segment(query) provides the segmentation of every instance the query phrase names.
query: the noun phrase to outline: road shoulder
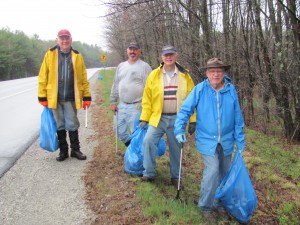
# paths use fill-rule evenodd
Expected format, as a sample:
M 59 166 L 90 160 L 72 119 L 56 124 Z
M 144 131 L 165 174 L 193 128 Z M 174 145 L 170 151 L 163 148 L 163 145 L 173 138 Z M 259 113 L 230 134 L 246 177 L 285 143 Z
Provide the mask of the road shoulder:
M 10 170 L 6 172 L 0 180 L 0 225 L 7 225 L 17 224 L 27 225 L 36 225 L 40 224 L 47 225 L 58 225 L 62 224 L 83 225 L 91 224 L 95 217 L 94 213 L 90 210 L 85 201 L 85 186 L 82 178 L 85 169 L 93 156 L 93 150 L 98 142 L 92 137 L 94 132 L 90 123 L 91 119 L 91 112 L 88 116 L 88 127 L 85 129 L 85 111 L 81 109 L 77 112 L 81 125 L 79 132 L 79 136 L 81 149 L 87 156 L 87 160 L 81 161 L 74 158 L 69 158 L 62 162 L 58 162 L 54 159 L 58 156 L 58 151 L 53 153 L 47 152 L 39 147 L 39 139 L 24 153 Z

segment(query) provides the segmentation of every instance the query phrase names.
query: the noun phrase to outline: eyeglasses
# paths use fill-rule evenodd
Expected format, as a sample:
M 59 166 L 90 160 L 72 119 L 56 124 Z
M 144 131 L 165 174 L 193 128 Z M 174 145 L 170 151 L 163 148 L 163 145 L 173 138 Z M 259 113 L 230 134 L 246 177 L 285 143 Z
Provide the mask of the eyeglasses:
M 208 72 L 213 73 L 222 73 L 225 71 L 222 69 L 218 69 L 212 68 L 214 69 L 207 69 Z
M 62 41 L 69 41 L 71 38 L 67 36 L 62 36 L 58 38 Z

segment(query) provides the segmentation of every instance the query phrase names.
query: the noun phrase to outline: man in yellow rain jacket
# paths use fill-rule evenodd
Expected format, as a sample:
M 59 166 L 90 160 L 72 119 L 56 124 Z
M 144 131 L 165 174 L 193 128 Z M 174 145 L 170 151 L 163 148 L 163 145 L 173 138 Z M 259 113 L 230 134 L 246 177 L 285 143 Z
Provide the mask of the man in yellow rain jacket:
M 144 127 L 149 123 L 148 129 L 143 141 L 144 153 L 144 159 L 143 164 L 144 168 L 142 181 L 153 181 L 156 175 L 156 164 L 155 160 L 158 142 L 163 135 L 166 134 L 170 152 L 170 168 L 171 182 L 176 188 L 178 184 L 180 161 L 180 155 L 181 145 L 177 140 L 174 134 L 174 125 L 177 113 L 180 109 L 181 105 L 194 86 L 194 83 L 187 70 L 185 69 L 176 62 L 177 58 L 177 54 L 176 50 L 173 46 L 167 45 L 162 48 L 162 53 L 161 55 L 163 63 L 157 68 L 151 72 L 147 79 L 142 100 L 142 112 L 140 118 L 140 126 Z M 195 130 L 195 115 L 190 118 L 189 133 L 193 134 Z
M 69 135 L 71 151 L 71 157 L 74 157 L 80 160 L 85 160 L 86 157 L 80 150 L 78 134 L 78 129 L 80 125 L 77 116 L 77 110 L 82 107 L 86 110 L 91 105 L 91 94 L 89 88 L 89 83 L 87 79 L 87 74 L 85 64 L 82 55 L 71 47 L 72 39 L 70 32 L 65 29 L 58 31 L 57 40 L 58 45 L 57 45 L 47 51 L 40 69 L 38 80 L 38 97 L 39 103 L 45 107 L 49 107 L 52 110 L 57 127 L 57 132 L 59 143 L 60 152 L 58 157 L 55 159 L 58 161 L 63 161 L 69 157 L 68 148 L 68 144 L 66 140 L 66 131 L 68 131 Z

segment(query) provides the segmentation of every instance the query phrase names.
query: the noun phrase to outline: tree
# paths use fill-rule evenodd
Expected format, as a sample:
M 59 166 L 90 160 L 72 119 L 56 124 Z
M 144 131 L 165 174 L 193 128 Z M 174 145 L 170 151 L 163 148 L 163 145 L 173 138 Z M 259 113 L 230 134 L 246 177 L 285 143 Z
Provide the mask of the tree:
M 247 126 L 258 127 L 265 132 L 270 132 L 272 123 L 282 126 L 283 135 L 288 139 L 300 141 L 300 56 L 300 22 L 299 18 L 300 0 L 255 0 L 251 1 L 225 0 L 160 0 L 145 0 L 125 1 L 107 0 L 101 2 L 110 8 L 107 18 L 107 23 L 109 31 L 107 38 L 110 42 L 111 51 L 118 52 L 121 57 L 126 47 L 126 40 L 133 39 L 139 42 L 142 46 L 144 58 L 154 67 L 159 64 L 160 48 L 165 44 L 172 44 L 178 49 L 180 63 L 189 69 L 196 84 L 204 78 L 201 68 L 210 57 L 219 57 L 232 66 L 229 74 L 238 90 L 241 104 Z

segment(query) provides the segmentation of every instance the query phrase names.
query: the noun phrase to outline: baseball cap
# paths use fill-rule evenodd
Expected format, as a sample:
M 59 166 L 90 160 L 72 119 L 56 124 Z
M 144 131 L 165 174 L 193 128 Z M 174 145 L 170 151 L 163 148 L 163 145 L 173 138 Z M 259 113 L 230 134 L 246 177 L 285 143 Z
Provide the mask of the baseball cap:
M 132 43 L 129 43 L 127 48 L 132 48 L 130 47 L 140 49 L 140 45 L 139 44 L 135 42 L 130 42 Z
M 57 36 L 59 37 L 64 36 L 66 36 L 71 37 L 71 33 L 66 29 L 63 29 L 59 31 Z
M 161 54 L 163 55 L 170 54 L 175 54 L 176 52 L 176 50 L 174 46 L 170 45 L 167 45 L 163 47 L 162 50 Z

